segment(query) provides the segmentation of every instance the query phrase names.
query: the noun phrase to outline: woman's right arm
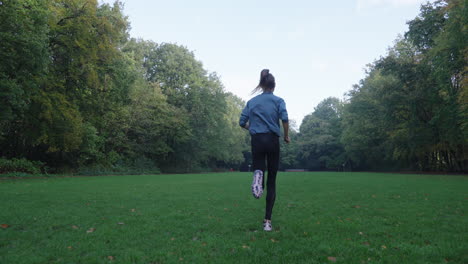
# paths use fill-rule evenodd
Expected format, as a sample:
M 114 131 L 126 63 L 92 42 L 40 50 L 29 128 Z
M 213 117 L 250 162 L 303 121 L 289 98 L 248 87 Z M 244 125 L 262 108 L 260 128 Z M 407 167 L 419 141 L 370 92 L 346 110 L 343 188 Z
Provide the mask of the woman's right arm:
M 243 110 L 240 117 L 239 121 L 239 125 L 243 128 L 248 129 L 249 127 L 248 121 L 249 121 L 249 109 L 248 102 L 247 104 Z
M 284 136 L 284 140 L 286 143 L 290 143 L 289 132 L 289 123 L 286 121 L 281 122 L 283 123 Z
M 289 125 L 288 120 L 289 122 L 288 114 L 286 109 L 286 105 L 283 99 L 281 99 L 279 108 L 279 112 L 280 118 L 282 121 L 284 133 L 284 140 L 287 144 L 288 143 L 290 142 L 289 133 Z

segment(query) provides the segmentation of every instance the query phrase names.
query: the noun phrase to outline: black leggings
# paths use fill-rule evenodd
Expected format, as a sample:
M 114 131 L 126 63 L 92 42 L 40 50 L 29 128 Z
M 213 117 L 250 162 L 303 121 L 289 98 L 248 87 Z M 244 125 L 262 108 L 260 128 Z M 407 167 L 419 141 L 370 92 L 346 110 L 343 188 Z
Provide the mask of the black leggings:
M 275 202 L 276 194 L 276 177 L 278 169 L 279 163 L 279 155 L 280 151 L 279 142 L 279 138 L 276 134 L 270 133 L 265 133 L 263 134 L 256 134 L 252 135 L 251 140 L 252 151 L 253 165 L 253 171 L 258 170 L 262 170 L 265 176 L 265 169 L 266 167 L 268 171 L 266 204 L 265 219 L 271 220 L 272 210 Z M 264 185 L 265 177 L 263 177 L 263 181 L 262 185 L 264 189 Z M 265 167 L 265 159 L 268 165 Z

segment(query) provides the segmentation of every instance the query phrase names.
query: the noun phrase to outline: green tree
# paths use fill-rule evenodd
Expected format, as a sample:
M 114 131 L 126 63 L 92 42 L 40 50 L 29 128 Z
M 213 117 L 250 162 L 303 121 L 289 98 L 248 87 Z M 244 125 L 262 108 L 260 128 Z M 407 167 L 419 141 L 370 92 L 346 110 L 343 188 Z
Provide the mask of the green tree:
M 393 118 L 406 117 L 408 112 L 406 106 L 401 104 L 393 105 L 405 99 L 405 92 L 390 89 L 401 87 L 397 79 L 391 76 L 382 76 L 381 72 L 377 70 L 371 69 L 369 75 L 359 85 L 355 85 L 353 90 L 348 93 L 349 98 L 347 103 L 344 107 L 342 124 L 343 130 L 341 140 L 348 158 L 346 166 L 353 169 L 364 170 L 381 170 L 390 169 L 388 160 L 391 160 L 392 151 L 388 149 L 387 142 L 389 136 L 388 131 L 394 128 L 402 134 L 406 135 L 404 128 L 394 127 L 387 120 Z
M 122 12 L 122 3 L 100 4 L 95 0 L 21 0 L 15 1 L 5 0 L 0 2 L 2 48 L 0 54 L 2 61 L 0 65 L 0 139 L 1 155 L 45 160 L 49 166 L 72 168 L 98 166 L 110 168 L 124 164 L 132 166 L 142 160 L 155 166 L 174 167 L 183 171 L 212 166 L 233 166 L 240 163 L 245 145 L 245 135 L 233 128 L 243 100 L 224 92 L 223 86 L 216 73 L 208 73 L 187 48 L 172 44 L 157 44 L 150 41 L 128 39 L 129 22 Z
M 339 99 L 331 97 L 319 103 L 312 114 L 306 116 L 303 121 L 300 127 L 300 134 L 298 138 L 298 145 L 299 157 L 304 168 L 312 170 L 333 169 L 340 169 L 345 161 L 344 149 L 340 141 L 342 131 L 341 124 L 343 104 Z
M 432 122 L 437 124 L 440 141 L 434 149 L 445 163 L 444 165 L 451 171 L 464 171 L 468 170 L 468 99 L 467 74 L 467 67 L 468 49 L 466 43 L 468 43 L 468 34 L 467 30 L 468 18 L 468 2 L 461 0 L 446 1 L 442 9 L 444 17 L 448 17 L 439 33 L 434 39 L 435 46 L 428 52 L 427 64 L 431 65 L 432 70 L 431 75 L 438 88 L 438 94 L 440 98 L 440 103 L 436 110 L 435 115 Z
M 130 157 L 137 159 L 142 156 L 155 162 L 156 164 L 161 165 L 166 157 L 175 152 L 170 143 L 176 140 L 180 142 L 185 142 L 189 139 L 190 135 L 187 125 L 188 124 L 186 112 L 168 104 L 165 97 L 156 84 L 145 84 L 147 85 L 136 86 L 130 95 L 132 102 L 128 107 L 129 119 L 129 127 L 125 130 L 127 139 L 130 141 Z
M 221 159 L 217 162 L 222 166 L 229 168 L 239 168 L 242 162 L 244 162 L 244 157 L 243 152 L 250 151 L 249 136 L 244 130 L 240 129 L 238 123 L 239 117 L 246 103 L 240 98 L 231 93 L 225 93 L 225 99 L 227 104 L 227 108 L 223 122 L 224 124 L 219 132 L 221 135 L 225 135 L 224 139 L 220 147 L 219 152 L 222 153 Z
M 189 130 L 191 136 L 189 142 L 175 142 L 171 147 L 176 151 L 167 158 L 167 166 L 180 170 L 192 170 L 197 168 L 215 166 L 220 161 L 228 161 L 234 156 L 226 151 L 231 143 L 225 139 L 232 136 L 232 132 L 226 129 L 230 123 L 226 117 L 227 113 L 227 96 L 217 75 L 213 73 L 208 74 L 200 62 L 195 59 L 194 54 L 184 47 L 173 44 L 166 44 L 157 45 L 153 43 L 147 43 L 134 52 L 144 55 L 143 63 L 146 79 L 158 85 L 166 96 L 169 104 L 186 112 L 188 116 Z
M 5 0 L 0 3 L 0 37 L 1 41 L 0 60 L 0 156 L 15 157 L 23 157 L 26 151 L 24 130 L 28 126 L 24 124 L 24 118 L 29 109 L 33 96 L 38 96 L 38 89 L 43 85 L 47 70 L 49 53 L 48 48 L 48 31 L 47 22 L 48 14 L 47 5 L 43 1 Z
M 281 152 L 280 157 L 280 164 L 279 168 L 283 170 L 286 169 L 298 169 L 301 165 L 299 162 L 298 154 L 299 150 L 299 146 L 298 137 L 299 137 L 298 128 L 295 120 L 289 118 L 289 135 L 291 142 L 288 144 L 285 143 L 284 140 L 280 140 L 280 148 Z
M 436 1 L 422 6 L 420 15 L 409 23 L 409 31 L 405 33 L 405 38 L 398 39 L 389 51 L 388 55 L 377 60 L 369 69 L 368 76 L 349 93 L 350 98 L 344 114 L 344 132 L 342 138 L 347 153 L 356 167 L 363 169 L 368 168 L 406 169 L 419 170 L 467 171 L 466 91 L 465 80 L 466 64 L 466 25 L 467 19 L 465 1 Z

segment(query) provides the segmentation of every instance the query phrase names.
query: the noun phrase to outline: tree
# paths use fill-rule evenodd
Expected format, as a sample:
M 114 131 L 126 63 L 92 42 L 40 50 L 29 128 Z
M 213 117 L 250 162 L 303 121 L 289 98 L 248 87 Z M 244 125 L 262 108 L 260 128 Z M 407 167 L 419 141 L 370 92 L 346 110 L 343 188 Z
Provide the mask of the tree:
M 407 169 L 427 171 L 466 171 L 467 167 L 466 95 L 466 90 L 464 73 L 466 69 L 466 35 L 463 31 L 466 26 L 467 16 L 463 10 L 464 1 L 438 1 L 433 4 L 422 5 L 420 16 L 409 22 L 409 31 L 405 33 L 405 38 L 399 38 L 386 56 L 379 59 L 369 68 L 368 76 L 349 93 L 350 99 L 345 108 L 344 121 L 344 130 L 342 141 L 350 158 L 358 168 L 370 168 Z
M 226 93 L 225 98 L 227 105 L 227 109 L 223 121 L 222 130 L 218 132 L 225 136 L 219 150 L 222 155 L 219 157 L 221 162 L 220 166 L 230 168 L 239 168 L 244 159 L 243 152 L 250 151 L 249 136 L 243 129 L 240 129 L 238 123 L 239 117 L 246 103 L 242 99 L 231 93 Z
M 303 121 L 300 127 L 300 134 L 298 138 L 299 157 L 304 168 L 313 170 L 334 169 L 340 169 L 345 161 L 345 157 L 343 147 L 340 142 L 340 139 L 342 131 L 341 124 L 343 104 L 336 98 L 330 97 L 319 103 L 312 114 L 306 116 Z
M 299 149 L 298 136 L 299 138 L 298 128 L 294 119 L 289 119 L 289 136 L 291 141 L 288 145 L 280 137 L 280 147 L 281 151 L 280 158 L 280 163 L 279 168 L 284 170 L 285 169 L 292 169 L 300 167 L 298 155 Z
M 379 170 L 390 169 L 388 162 L 392 155 L 392 151 L 387 148 L 387 141 L 389 137 L 388 131 L 393 127 L 389 119 L 407 116 L 407 108 L 403 105 L 395 105 L 395 103 L 404 100 L 404 92 L 394 92 L 389 88 L 394 87 L 400 87 L 397 79 L 391 76 L 384 76 L 377 70 L 371 68 L 369 75 L 351 90 L 348 94 L 349 98 L 347 104 L 345 104 L 343 114 L 343 132 L 341 138 L 348 160 L 346 165 L 353 169 L 364 170 Z M 396 131 L 402 132 L 405 128 Z
M 156 83 L 167 97 L 167 102 L 171 105 L 186 112 L 188 116 L 188 130 L 192 137 L 186 142 L 174 142 L 171 146 L 175 151 L 168 157 L 166 166 L 181 170 L 191 170 L 202 167 L 215 166 L 218 162 L 227 163 L 240 160 L 240 152 L 229 153 L 228 149 L 233 146 L 233 142 L 225 138 L 238 139 L 229 128 L 232 126 L 232 113 L 227 113 L 229 97 L 224 91 L 223 85 L 215 73 L 208 74 L 201 64 L 187 48 L 173 44 L 166 43 L 159 45 L 152 43 L 146 43 L 134 52 L 144 55 L 142 60 L 145 70 L 144 75 L 149 82 Z M 234 105 L 230 105 L 231 109 L 237 111 Z
M 42 1 L 8 0 L 0 2 L 0 37 L 1 41 L 0 60 L 0 156 L 15 157 L 22 157 L 26 147 L 24 143 L 24 118 L 30 107 L 32 97 L 38 95 L 37 91 L 44 82 L 47 71 L 49 53 L 48 48 L 48 31 L 47 22 L 48 12 L 46 3 Z

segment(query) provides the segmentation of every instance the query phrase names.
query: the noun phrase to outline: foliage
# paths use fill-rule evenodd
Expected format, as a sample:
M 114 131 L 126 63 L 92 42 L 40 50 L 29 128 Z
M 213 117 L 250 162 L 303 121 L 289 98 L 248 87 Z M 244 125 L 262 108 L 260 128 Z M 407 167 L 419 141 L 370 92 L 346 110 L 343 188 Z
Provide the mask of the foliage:
M 134 160 L 121 161 L 117 162 L 111 166 L 107 166 L 98 164 L 89 166 L 80 166 L 78 170 L 77 175 L 91 176 L 108 175 L 133 175 L 152 174 L 152 175 L 161 173 L 160 169 L 157 166 L 152 160 L 142 157 Z
M 95 0 L 24 0 L 12 1 L 1 1 L 2 47 L 0 69 L 0 154 L 8 158 L 25 158 L 44 161 L 56 172 L 85 171 L 114 172 L 118 171 L 137 172 L 136 167 L 143 160 L 148 161 L 153 169 L 177 167 L 179 171 L 188 171 L 203 167 L 237 167 L 243 160 L 242 152 L 246 149 L 245 135 L 235 124 L 243 102 L 232 94 L 225 93 L 221 82 L 215 73 L 208 73 L 188 48 L 169 43 L 157 44 L 150 41 L 130 39 L 128 34 L 129 22 L 122 12 L 122 3 L 100 4 Z
M 464 108 L 462 74 L 466 64 L 463 54 L 467 37 L 462 31 L 463 20 L 459 9 L 464 5 L 464 1 L 452 1 L 449 5 L 440 1 L 433 4 L 422 5 L 420 16 L 409 22 L 409 30 L 403 39 L 398 39 L 387 55 L 376 61 L 369 71 L 369 75 L 351 95 L 349 108 L 348 123 L 358 122 L 362 123 L 366 122 L 377 129 L 373 135 L 378 137 L 376 144 L 357 144 L 359 152 L 376 157 L 381 161 L 387 161 L 402 168 L 429 171 L 433 170 L 456 171 L 466 171 L 468 167 L 467 145 L 466 131 L 463 131 L 466 113 Z M 361 128 L 348 126 L 345 141 L 347 148 L 352 149 L 354 135 L 362 134 Z M 363 111 L 359 111 L 359 106 L 365 104 L 372 105 L 374 116 L 369 118 Z M 369 145 L 377 147 L 373 151 Z M 365 161 L 371 161 L 366 156 Z
M 439 1 L 422 5 L 419 16 L 408 22 L 409 29 L 404 36 L 397 39 L 387 54 L 368 66 L 367 76 L 348 93 L 345 101 L 341 102 L 335 98 L 329 98 L 322 101 L 313 112 L 305 117 L 291 146 L 283 146 L 282 168 L 303 168 L 311 170 L 324 170 L 328 169 L 341 170 L 409 170 L 466 172 L 468 168 L 468 148 L 467 99 L 466 74 L 467 64 L 466 1 Z
M 186 172 L 202 170 L 240 168 L 247 169 L 250 162 L 249 135 L 236 124 L 245 102 L 236 96 L 226 92 L 218 75 L 205 69 L 194 53 L 184 46 L 130 38 L 128 32 L 130 25 L 122 11 L 123 3 L 99 4 L 97 0 L 5 0 L 0 2 L 1 47 L 0 52 L 0 157 L 44 162 L 54 172 L 98 171 L 111 173 L 137 171 L 136 166 L 145 167 L 144 171 L 169 171 Z M 468 146 L 467 29 L 466 0 L 451 0 L 424 4 L 416 18 L 408 22 L 408 31 L 397 39 L 387 54 L 369 65 L 366 77 L 353 87 L 344 101 L 334 98 L 326 98 L 303 121 L 298 131 L 291 131 L 292 144 L 282 144 L 281 168 L 302 168 L 314 170 L 410 170 L 466 172 L 468 168 Z
M 44 164 L 38 161 L 31 161 L 24 159 L 15 159 L 17 158 L 10 159 L 0 158 L 0 174 L 17 173 L 36 174 L 40 174 L 41 170 L 44 166 Z
M 405 36 L 397 39 L 386 55 L 369 65 L 366 77 L 349 92 L 342 110 L 337 111 L 332 107 L 324 107 L 326 100 L 321 103 L 312 114 L 305 117 L 298 138 L 300 144 L 298 160 L 302 159 L 304 166 L 310 169 L 338 168 L 339 162 L 343 162 L 344 169 L 373 170 L 407 170 L 464 172 L 468 171 L 467 89 L 466 85 L 467 53 L 467 22 L 466 1 L 439 1 L 422 5 L 420 15 L 408 23 L 409 29 Z
M 340 170 L 345 160 L 343 147 L 340 142 L 340 138 L 342 133 L 341 123 L 343 106 L 339 99 L 330 97 L 320 102 L 313 113 L 305 117 L 300 127 L 299 134 L 297 137 L 298 145 L 298 156 L 300 167 L 311 170 L 324 170 L 331 169 Z
M 160 45 L 150 42 L 130 40 L 128 48 L 137 59 L 143 63 L 143 74 L 147 81 L 160 88 L 162 92 L 166 97 L 169 104 L 179 110 L 186 119 L 182 118 L 177 119 L 186 123 L 180 123 L 187 136 L 178 136 L 173 138 L 168 146 L 172 150 L 166 157 L 164 166 L 168 169 L 180 171 L 192 171 L 198 167 L 215 167 L 220 164 L 227 166 L 242 162 L 241 151 L 245 148 L 242 143 L 245 135 L 238 132 L 237 120 L 243 104 L 237 97 L 224 92 L 223 87 L 218 77 L 214 72 L 209 74 L 202 68 L 202 63 L 196 60 L 193 53 L 184 47 L 173 44 L 164 43 Z M 234 146 L 236 151 L 231 151 Z
M 286 144 L 280 136 L 280 148 L 281 152 L 280 157 L 280 165 L 279 169 L 282 170 L 288 169 L 299 168 L 301 164 L 299 164 L 298 151 L 299 146 L 298 139 L 298 135 L 299 135 L 297 126 L 295 120 L 289 119 L 289 124 L 290 132 L 289 130 L 290 143 Z
M 27 108 L 34 90 L 38 88 L 45 73 L 47 68 L 47 59 L 49 54 L 47 47 L 48 30 L 47 23 L 47 7 L 43 1 L 35 0 L 25 1 L 7 0 L 1 2 L 0 11 L 0 21 L 1 27 L 0 36 L 2 48 L 0 50 L 0 122 L 0 140 L 7 132 L 7 122 L 13 120 L 21 118 Z

